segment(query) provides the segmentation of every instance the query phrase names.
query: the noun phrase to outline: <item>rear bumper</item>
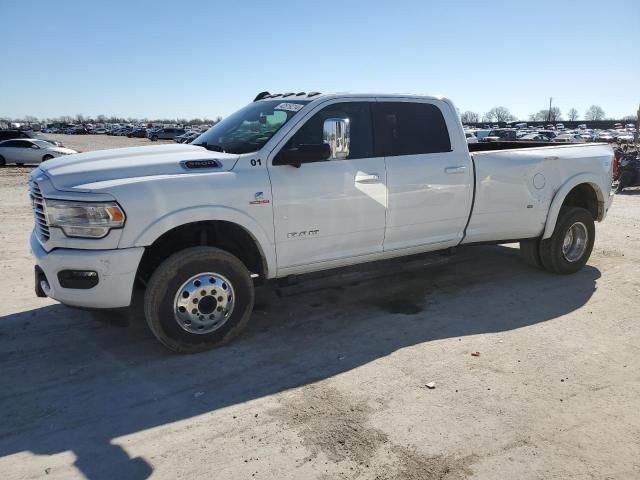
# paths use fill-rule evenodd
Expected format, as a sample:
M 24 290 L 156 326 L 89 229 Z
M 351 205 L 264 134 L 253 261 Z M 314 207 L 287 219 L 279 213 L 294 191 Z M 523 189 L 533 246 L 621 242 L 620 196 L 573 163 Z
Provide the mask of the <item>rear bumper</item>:
M 45 295 L 60 302 L 68 305 L 91 308 L 119 308 L 129 306 L 136 274 L 139 263 L 144 251 L 143 247 L 123 249 L 105 250 L 54 249 L 50 252 L 46 252 L 39 243 L 34 233 L 31 234 L 31 250 L 37 266 L 43 273 L 38 277 L 40 281 L 36 288 L 40 287 Z M 65 270 L 94 271 L 98 276 L 98 284 L 90 288 L 65 288 L 61 286 L 58 277 L 58 273 Z

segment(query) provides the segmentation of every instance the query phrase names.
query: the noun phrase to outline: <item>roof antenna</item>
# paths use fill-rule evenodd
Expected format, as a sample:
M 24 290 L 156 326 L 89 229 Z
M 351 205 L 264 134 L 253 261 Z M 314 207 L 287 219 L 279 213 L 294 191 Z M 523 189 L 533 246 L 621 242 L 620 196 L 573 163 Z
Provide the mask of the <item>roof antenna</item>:
M 264 92 L 261 92 L 257 95 L 256 96 L 253 101 L 255 102 L 260 100 L 270 95 L 271 94 L 267 91 L 262 91 Z

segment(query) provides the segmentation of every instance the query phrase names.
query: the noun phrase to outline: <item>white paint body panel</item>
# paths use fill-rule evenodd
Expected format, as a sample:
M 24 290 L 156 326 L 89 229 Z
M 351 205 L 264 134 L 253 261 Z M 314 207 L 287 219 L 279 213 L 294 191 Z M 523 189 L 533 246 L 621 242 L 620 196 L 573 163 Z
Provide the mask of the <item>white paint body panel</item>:
M 559 190 L 572 178 L 580 174 L 588 173 L 597 191 L 602 193 L 602 202 L 610 196 L 612 149 L 606 144 L 581 144 L 568 146 L 528 148 L 523 149 L 481 152 L 473 154 L 476 172 L 476 190 L 474 207 L 463 243 L 538 237 L 545 229 L 551 204 Z M 568 192 L 579 183 L 573 183 L 564 195 L 559 196 L 560 205 Z M 554 227 L 559 207 L 552 219 Z M 534 185 L 536 177 L 539 183 Z
M 389 201 L 384 247 L 385 251 L 408 248 L 424 245 L 426 249 L 431 245 L 437 244 L 439 248 L 457 245 L 462 238 L 472 202 L 473 169 L 464 133 L 456 135 L 460 129 L 455 110 L 451 110 L 451 104 L 440 100 L 425 100 L 424 103 L 434 104 L 442 111 L 450 133 L 452 152 L 386 157 Z M 417 102 L 412 99 L 402 99 L 406 102 Z
M 32 173 L 38 180 L 44 197 L 75 200 L 118 201 L 127 216 L 125 227 L 97 240 L 65 237 L 62 232 L 52 228 L 50 241 L 32 245 L 36 258 L 48 277 L 55 276 L 58 262 L 47 258 L 78 258 L 67 262 L 80 269 L 85 262 L 89 268 L 102 258 L 128 250 L 126 279 L 120 285 L 132 285 L 139 258 L 132 258 L 170 229 L 197 221 L 222 220 L 238 224 L 254 238 L 263 256 L 268 279 L 440 249 L 464 243 L 535 237 L 552 230 L 563 199 L 577 179 L 587 181 L 597 189 L 603 212 L 608 208 L 612 151 L 608 145 L 593 144 L 481 152 L 470 156 L 462 126 L 450 101 L 435 97 L 368 95 L 328 95 L 316 97 L 274 135 L 259 152 L 234 156 L 189 145 L 163 145 L 84 153 L 47 161 Z M 304 164 L 301 168 L 271 165 L 273 158 L 291 135 L 322 107 L 336 101 L 424 101 L 440 107 L 450 132 L 452 152 L 387 158 L 383 157 Z M 51 294 L 63 302 L 98 307 L 106 302 L 86 293 L 85 301 L 57 290 Z M 180 164 L 184 160 L 217 159 L 221 168 L 206 170 L 187 170 Z M 357 176 L 377 174 L 376 182 L 357 182 Z M 127 306 L 130 293 L 117 300 L 118 306 Z M 254 202 L 259 191 L 263 202 Z

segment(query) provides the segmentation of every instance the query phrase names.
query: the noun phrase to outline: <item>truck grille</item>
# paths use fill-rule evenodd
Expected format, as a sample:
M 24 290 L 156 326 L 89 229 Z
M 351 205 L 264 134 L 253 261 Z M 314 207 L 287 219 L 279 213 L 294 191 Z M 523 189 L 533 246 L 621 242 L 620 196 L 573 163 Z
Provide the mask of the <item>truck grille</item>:
M 30 195 L 34 214 L 35 226 L 35 230 L 38 237 L 44 242 L 48 241 L 50 237 L 49 227 L 45 213 L 44 202 L 39 186 L 35 181 L 29 181 Z

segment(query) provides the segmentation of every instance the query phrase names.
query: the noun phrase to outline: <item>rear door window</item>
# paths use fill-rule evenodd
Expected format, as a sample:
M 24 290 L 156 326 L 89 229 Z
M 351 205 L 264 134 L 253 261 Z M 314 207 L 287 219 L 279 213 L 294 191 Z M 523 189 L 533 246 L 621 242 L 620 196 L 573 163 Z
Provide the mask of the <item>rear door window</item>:
M 451 152 L 451 143 L 448 130 L 442 113 L 438 107 L 432 104 L 424 103 L 396 102 L 379 102 L 374 104 L 374 123 L 377 155 L 394 156 L 424 154 L 446 152 Z

